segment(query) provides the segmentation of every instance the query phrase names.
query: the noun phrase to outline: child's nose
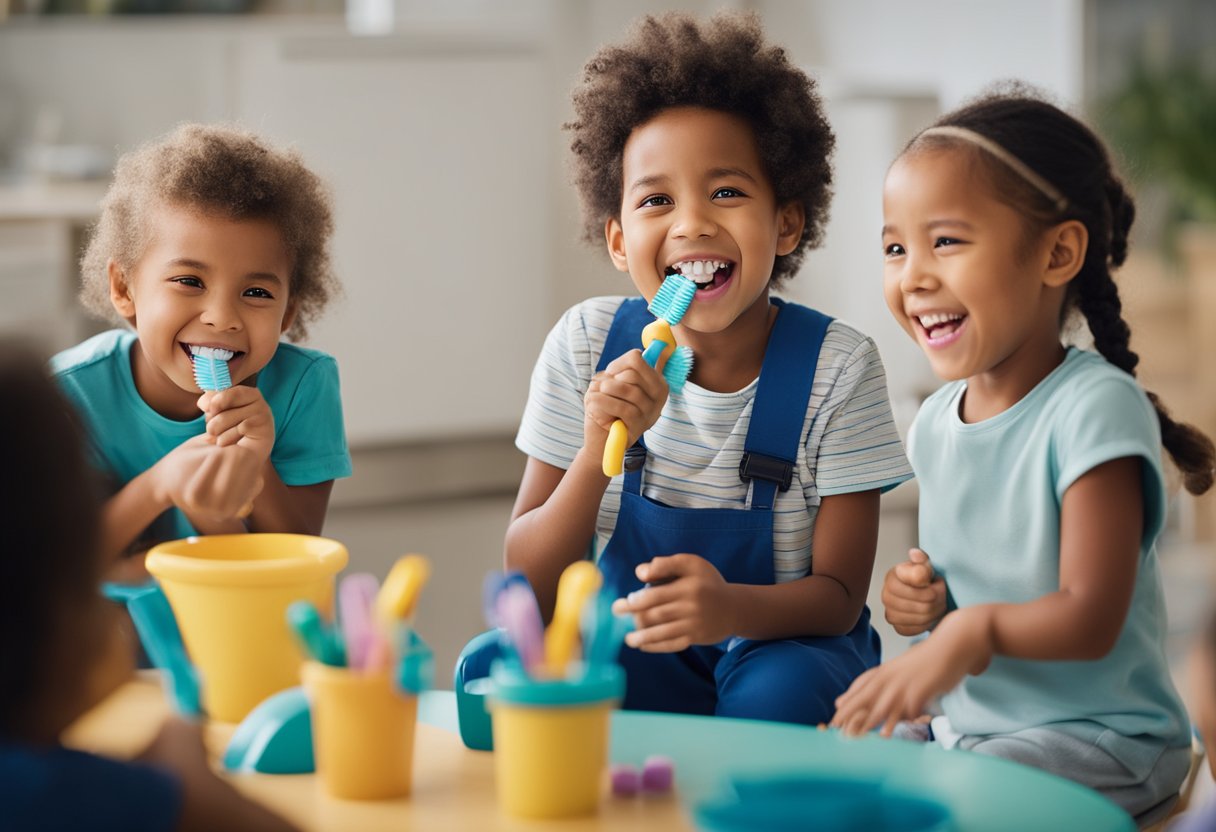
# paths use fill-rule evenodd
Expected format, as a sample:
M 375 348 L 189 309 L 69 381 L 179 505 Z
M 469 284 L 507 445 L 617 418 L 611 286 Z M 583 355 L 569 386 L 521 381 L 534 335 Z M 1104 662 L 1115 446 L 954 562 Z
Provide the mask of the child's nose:
M 900 280 L 900 287 L 903 292 L 908 293 L 930 289 L 936 287 L 938 283 L 938 278 L 932 263 L 923 258 L 909 255 L 906 260 L 906 265 Z
M 235 304 L 227 299 L 216 297 L 207 299 L 200 317 L 203 323 L 218 329 L 231 330 L 241 328 L 241 319 Z
M 677 215 L 671 229 L 672 236 L 678 238 L 691 238 L 710 237 L 716 234 L 717 226 L 710 216 L 708 208 L 700 204 L 684 202 L 677 210 Z

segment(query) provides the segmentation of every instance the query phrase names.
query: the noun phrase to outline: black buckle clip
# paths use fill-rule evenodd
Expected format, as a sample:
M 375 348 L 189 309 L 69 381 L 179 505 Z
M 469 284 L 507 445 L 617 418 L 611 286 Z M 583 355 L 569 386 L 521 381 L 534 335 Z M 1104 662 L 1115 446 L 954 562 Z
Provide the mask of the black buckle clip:
M 744 452 L 739 465 L 739 474 L 742 480 L 761 479 L 777 483 L 780 491 L 787 491 L 792 483 L 793 463 L 777 458 L 749 452 Z
M 647 457 L 647 451 L 645 447 L 634 445 L 626 449 L 623 461 L 623 471 L 631 472 L 643 468 Z

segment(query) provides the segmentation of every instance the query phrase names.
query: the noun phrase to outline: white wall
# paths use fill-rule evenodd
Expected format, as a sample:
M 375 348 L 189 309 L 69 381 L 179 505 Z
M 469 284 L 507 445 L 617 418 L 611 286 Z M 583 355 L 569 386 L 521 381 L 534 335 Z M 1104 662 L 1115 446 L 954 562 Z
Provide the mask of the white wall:
M 292 142 L 335 189 L 338 226 L 333 249 L 348 297 L 318 325 L 311 343 L 334 352 L 341 362 L 350 436 L 355 444 L 420 441 L 471 434 L 510 434 L 522 406 L 531 365 L 544 334 L 562 309 L 588 295 L 631 291 L 629 280 L 612 269 L 601 249 L 579 242 L 578 205 L 567 175 L 569 96 L 584 62 L 599 44 L 620 39 L 637 14 L 676 5 L 638 0 L 534 1 L 527 4 L 533 28 L 451 19 L 386 38 L 350 38 L 340 20 L 261 17 L 198 19 L 47 20 L 0 27 L 0 141 L 14 144 L 40 109 L 61 114 L 64 141 L 90 142 L 122 152 L 184 120 L 239 119 L 281 141 Z M 876 338 L 887 364 L 894 399 L 901 404 L 935 385 L 917 351 L 890 320 L 881 299 L 880 194 L 884 170 L 907 138 L 935 115 L 1001 78 L 1022 77 L 1073 103 L 1081 96 L 1082 0 L 932 0 L 908 5 L 868 0 L 764 1 L 748 3 L 694 2 L 681 5 L 701 15 L 722 7 L 758 9 L 771 36 L 820 79 L 838 139 L 835 198 L 825 248 L 812 254 L 788 294 L 853 323 Z

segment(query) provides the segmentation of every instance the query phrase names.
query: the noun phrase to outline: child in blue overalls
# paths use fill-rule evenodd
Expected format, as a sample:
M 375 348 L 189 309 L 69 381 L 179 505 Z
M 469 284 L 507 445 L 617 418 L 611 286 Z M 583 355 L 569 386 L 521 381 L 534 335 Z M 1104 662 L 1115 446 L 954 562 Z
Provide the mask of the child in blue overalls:
M 872 340 L 821 313 L 770 297 L 770 290 L 796 273 L 806 250 L 819 242 L 828 209 L 833 138 L 812 80 L 790 63 L 781 49 L 767 44 L 754 18 L 725 15 L 703 23 L 686 16 L 644 17 L 629 40 L 593 55 L 575 94 L 572 151 L 589 240 L 603 234 L 614 266 L 628 273 L 642 298 L 597 297 L 570 308 L 550 333 L 535 369 L 516 445 L 529 456 L 505 543 L 506 566 L 526 573 L 546 614 L 552 611 L 558 577 L 567 564 L 593 554 L 618 600 L 615 608 L 637 623 L 621 656 L 627 672 L 626 708 L 817 723 L 831 716 L 834 697 L 880 658 L 865 602 L 875 554 L 880 493 L 911 476 L 891 415 L 882 365 Z M 674 333 L 696 356 L 689 382 L 678 394 L 640 357 L 640 331 L 653 317 L 645 310 L 666 276 L 678 270 L 699 283 L 695 299 Z M 607 430 L 619 418 L 633 441 L 623 477 L 609 479 L 600 468 Z

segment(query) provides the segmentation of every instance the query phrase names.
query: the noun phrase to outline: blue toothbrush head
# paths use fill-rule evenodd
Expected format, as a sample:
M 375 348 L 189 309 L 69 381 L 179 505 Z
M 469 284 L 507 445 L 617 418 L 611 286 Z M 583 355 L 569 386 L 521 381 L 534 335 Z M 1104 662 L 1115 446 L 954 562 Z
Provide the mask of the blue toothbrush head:
M 696 282 L 680 274 L 674 274 L 666 277 L 648 308 L 655 317 L 665 320 L 673 326 L 678 324 L 687 311 L 697 290 Z
M 694 358 L 692 348 L 685 346 L 677 346 L 672 355 L 668 358 L 662 373 L 669 387 L 670 392 L 675 393 L 681 392 L 691 372 Z
M 208 391 L 220 391 L 230 388 L 232 384 L 228 363 L 234 354 L 230 351 L 206 347 L 194 347 L 192 353 L 193 371 L 195 380 L 201 390 Z

